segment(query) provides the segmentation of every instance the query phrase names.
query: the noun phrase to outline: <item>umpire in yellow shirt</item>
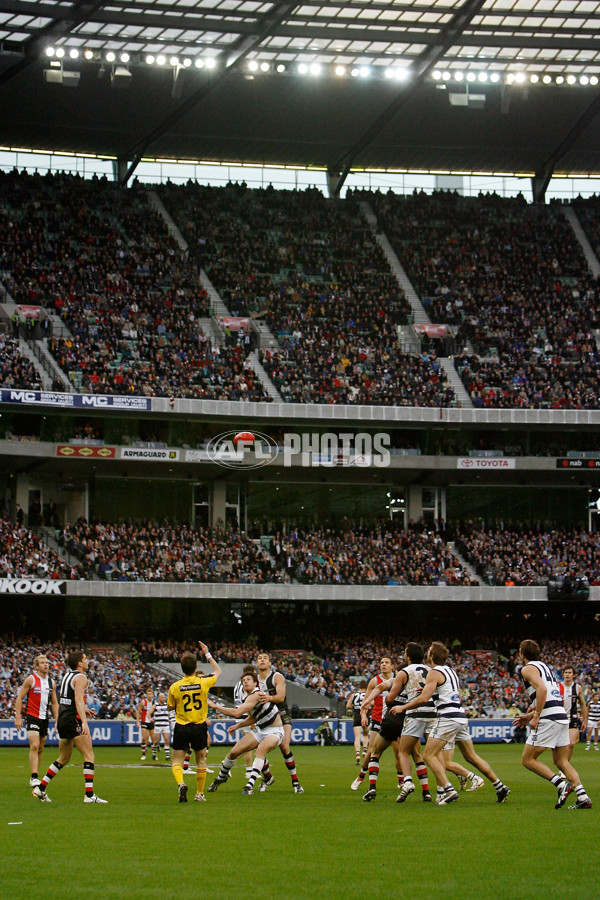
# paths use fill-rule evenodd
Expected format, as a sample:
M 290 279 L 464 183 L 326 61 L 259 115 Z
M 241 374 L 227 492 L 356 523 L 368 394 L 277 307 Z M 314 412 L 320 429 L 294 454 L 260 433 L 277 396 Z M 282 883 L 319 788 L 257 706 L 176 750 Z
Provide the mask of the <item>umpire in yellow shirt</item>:
M 175 710 L 175 723 L 172 742 L 172 771 L 178 786 L 179 803 L 187 802 L 187 787 L 183 778 L 183 763 L 186 752 L 191 747 L 195 754 L 197 789 L 195 801 L 205 802 L 204 788 L 206 776 L 207 730 L 206 720 L 208 711 L 207 700 L 209 689 L 214 685 L 221 674 L 221 669 L 210 653 L 207 646 L 199 640 L 199 647 L 214 671 L 212 675 L 196 675 L 197 659 L 193 653 L 187 652 L 182 655 L 180 662 L 184 677 L 170 686 L 167 705 L 170 710 Z

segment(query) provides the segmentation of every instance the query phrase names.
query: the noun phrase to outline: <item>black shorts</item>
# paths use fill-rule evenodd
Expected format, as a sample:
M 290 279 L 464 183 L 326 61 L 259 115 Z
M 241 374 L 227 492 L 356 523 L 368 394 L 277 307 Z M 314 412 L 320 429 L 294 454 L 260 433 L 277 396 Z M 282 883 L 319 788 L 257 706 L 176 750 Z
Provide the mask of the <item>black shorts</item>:
M 353 713 L 353 727 L 359 727 L 362 725 L 360 712 L 355 710 Z
M 171 746 L 174 751 L 182 751 L 187 752 L 190 747 L 195 751 L 200 751 L 207 748 L 208 731 L 206 722 L 198 724 L 186 724 L 184 725 L 176 723 L 174 727 Z
M 381 720 L 371 720 L 370 723 L 370 731 L 374 732 L 378 734 L 381 732 L 381 724 L 382 726 Z
M 141 722 L 140 724 L 142 729 L 146 729 L 147 731 L 152 732 L 154 731 L 155 725 L 153 721 L 149 721 L 145 722 Z
M 60 738 L 66 740 L 73 740 L 82 734 L 82 725 L 81 720 L 70 714 L 65 715 L 59 715 L 57 722 L 57 729 Z
M 292 718 L 289 709 L 284 709 L 286 710 L 279 709 L 279 714 L 283 725 L 292 725 Z
M 49 719 L 40 719 L 32 716 L 26 715 L 26 730 L 38 733 L 40 738 L 44 738 L 47 737 Z
M 381 724 L 380 734 L 383 739 L 391 743 L 401 737 L 405 718 L 405 714 L 393 715 L 388 713 L 385 716 Z

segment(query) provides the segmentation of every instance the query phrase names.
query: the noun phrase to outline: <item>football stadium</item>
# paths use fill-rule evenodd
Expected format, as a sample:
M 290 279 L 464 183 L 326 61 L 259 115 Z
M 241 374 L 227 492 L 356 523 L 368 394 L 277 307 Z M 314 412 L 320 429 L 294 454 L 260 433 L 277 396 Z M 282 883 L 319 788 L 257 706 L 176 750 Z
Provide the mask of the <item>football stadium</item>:
M 590 0 L 352 0 L 321 5 L 233 0 L 137 0 L 134 4 L 0 0 L 0 814 L 3 898 L 34 889 L 81 898 L 260 897 L 297 900 L 439 893 L 449 898 L 589 897 L 598 860 L 600 776 L 600 3 Z

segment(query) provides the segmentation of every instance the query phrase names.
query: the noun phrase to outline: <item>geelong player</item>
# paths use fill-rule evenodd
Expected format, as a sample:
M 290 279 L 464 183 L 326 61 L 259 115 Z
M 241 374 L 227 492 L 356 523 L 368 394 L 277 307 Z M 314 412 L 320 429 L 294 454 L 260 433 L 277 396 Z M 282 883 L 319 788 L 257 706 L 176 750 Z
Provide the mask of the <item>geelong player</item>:
M 216 791 L 221 783 L 225 782 L 238 757 L 249 751 L 256 750 L 253 765 L 242 794 L 252 795 L 255 782 L 263 770 L 267 754 L 281 744 L 284 739 L 283 725 L 277 704 L 271 701 L 260 688 L 256 672 L 243 675 L 242 684 L 247 696 L 241 706 L 234 708 L 223 707 L 210 701 L 209 705 L 221 714 L 243 720 L 238 724 L 229 725 L 228 731 L 231 735 L 239 728 L 244 729 L 249 726 L 250 730 L 243 734 L 224 759 L 217 777 L 208 788 L 209 793 Z
M 38 775 L 43 751 L 46 741 L 51 710 L 54 720 L 58 718 L 58 704 L 54 682 L 49 676 L 50 662 L 45 655 L 38 655 L 34 661 L 33 672 L 26 677 L 17 695 L 15 706 L 15 727 L 20 730 L 23 724 L 23 704 L 26 697 L 26 710 L 25 717 L 29 745 L 30 787 L 36 787 L 41 783 Z
M 194 751 L 196 762 L 196 779 L 197 787 L 195 801 L 205 802 L 204 788 L 206 779 L 206 756 L 208 740 L 208 731 L 206 722 L 208 711 L 208 691 L 214 685 L 221 674 L 221 669 L 210 653 L 207 646 L 199 640 L 199 647 L 212 668 L 212 675 L 197 674 L 197 657 L 191 652 L 184 653 L 180 662 L 184 677 L 170 686 L 167 701 L 168 708 L 175 712 L 175 723 L 172 742 L 173 755 L 172 760 L 172 772 L 178 787 L 178 799 L 180 803 L 187 802 L 187 788 L 183 775 L 183 765 L 186 754 L 190 747 Z
M 576 803 L 570 808 L 589 809 L 592 805 L 576 771 L 570 762 L 569 720 L 565 711 L 558 681 L 550 668 L 540 660 L 540 647 L 534 640 L 526 640 L 521 643 L 519 651 L 523 665 L 521 673 L 533 710 L 515 718 L 514 724 L 522 727 L 528 723 L 530 730 L 522 755 L 523 766 L 553 784 L 558 793 L 555 809 L 562 807 L 570 793 L 575 790 L 577 797 Z M 551 749 L 553 761 L 562 774 L 557 774 L 537 758 L 547 749 Z
M 57 728 L 59 735 L 59 757 L 48 769 L 40 784 L 33 789 L 33 796 L 44 802 L 51 802 L 46 792 L 49 783 L 70 761 L 75 746 L 83 757 L 83 770 L 85 786 L 84 803 L 104 804 L 108 802 L 99 798 L 94 792 L 94 776 L 95 760 L 85 704 L 85 693 L 88 683 L 86 673 L 89 666 L 89 661 L 84 651 L 78 650 L 70 653 L 67 659 L 68 671 L 61 680 L 59 691 L 59 708 L 57 722 Z
M 154 716 L 154 728 L 155 744 L 153 747 L 153 755 L 155 759 L 160 749 L 160 739 L 162 735 L 164 743 L 166 761 L 170 761 L 170 749 L 171 731 L 170 718 L 166 695 L 162 691 L 158 695 L 158 701 L 155 707 Z M 154 746 L 156 747 L 156 756 L 154 753 Z
M 366 693 L 367 684 L 366 680 L 361 680 L 358 685 L 358 689 L 353 690 L 348 696 L 346 703 L 347 714 L 352 716 L 353 722 L 354 745 L 356 765 L 361 765 L 362 761 L 361 755 L 366 756 L 369 737 L 369 728 L 362 725 L 361 709 Z
M 575 673 L 573 667 L 569 665 L 563 668 L 563 681 L 560 686 L 563 702 L 569 721 L 569 759 L 571 758 L 574 748 L 580 740 L 581 733 L 585 734 L 587 726 L 588 712 L 581 684 L 575 681 Z
M 600 726 L 600 695 L 596 692 L 592 694 L 588 712 L 587 741 L 585 749 L 589 751 L 591 742 L 595 735 L 594 747 L 595 751 L 599 750 L 598 741 L 598 734 Z
M 428 673 L 422 691 L 410 701 L 395 709 L 399 714 L 425 705 L 432 697 L 435 704 L 437 718 L 429 734 L 424 752 L 425 762 L 436 778 L 438 793 L 437 805 L 446 805 L 459 799 L 459 795 L 448 780 L 443 752 L 445 747 L 451 748 L 457 744 L 465 760 L 477 769 L 492 782 L 496 792 L 498 802 L 504 802 L 510 791 L 496 775 L 487 762 L 476 753 L 468 730 L 466 714 L 461 704 L 459 680 L 455 672 L 447 663 L 449 652 L 445 646 L 438 642 L 432 642 L 428 652 L 428 661 L 432 667 Z
M 279 746 L 290 775 L 294 792 L 301 794 L 305 792 L 299 781 L 296 770 L 295 760 L 290 748 L 292 725 L 291 715 L 286 700 L 286 685 L 284 676 L 276 670 L 272 670 L 270 657 L 268 653 L 262 652 L 257 655 L 258 683 L 262 694 L 261 698 L 263 702 L 267 700 L 277 705 L 283 726 L 284 736 Z

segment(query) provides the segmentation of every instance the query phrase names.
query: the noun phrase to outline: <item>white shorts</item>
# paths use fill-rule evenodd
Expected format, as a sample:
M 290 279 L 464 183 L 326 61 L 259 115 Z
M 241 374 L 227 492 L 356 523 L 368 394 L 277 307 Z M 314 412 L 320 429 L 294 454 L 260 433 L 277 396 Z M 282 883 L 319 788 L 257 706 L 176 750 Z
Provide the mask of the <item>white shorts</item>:
M 599 728 L 600 724 L 600 720 L 599 720 L 593 719 L 595 720 L 588 720 L 587 727 L 588 730 L 592 730 L 592 731 Z
M 437 718 L 429 734 L 429 737 L 445 741 L 444 750 L 453 750 L 457 741 L 470 741 L 471 737 L 468 728 L 467 721 L 460 720 Z
M 260 744 L 266 737 L 274 736 L 277 738 L 277 742 L 274 746 L 276 747 L 280 745 L 284 738 L 284 731 L 283 726 L 270 726 L 262 729 L 256 726 L 250 730 L 258 742 Z
M 533 746 L 551 749 L 569 746 L 570 742 L 569 733 L 569 727 L 568 723 L 557 722 L 550 720 L 540 720 L 538 727 L 534 730 L 530 730 L 527 738 L 526 743 Z
M 407 737 L 422 738 L 427 737 L 436 721 L 436 718 L 428 718 L 406 717 L 404 723 L 402 733 L 402 737 Z

